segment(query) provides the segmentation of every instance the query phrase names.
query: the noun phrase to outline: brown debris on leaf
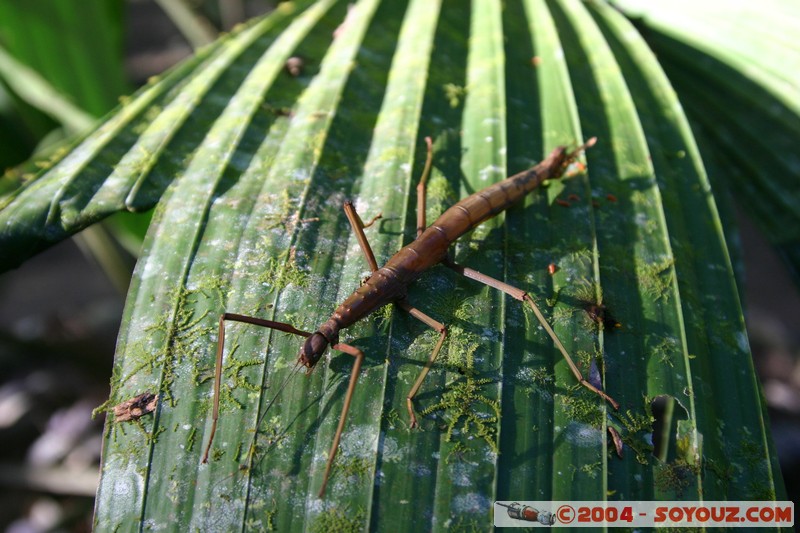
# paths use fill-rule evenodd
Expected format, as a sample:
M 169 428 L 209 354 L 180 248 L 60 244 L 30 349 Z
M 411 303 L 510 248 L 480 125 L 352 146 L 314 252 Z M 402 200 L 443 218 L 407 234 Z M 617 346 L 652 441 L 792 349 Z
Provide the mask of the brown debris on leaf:
M 612 330 L 621 328 L 622 324 L 613 317 L 607 307 L 602 304 L 587 302 L 584 307 L 585 311 L 591 319 L 599 325 L 603 327 L 604 330 Z
M 607 429 L 612 438 L 615 448 L 617 454 L 619 458 L 623 458 L 623 443 L 620 435 L 618 431 L 612 426 L 608 426 Z
M 144 393 L 125 401 L 124 401 L 113 407 L 113 411 L 115 416 L 115 422 L 123 422 L 136 420 L 149 413 L 153 412 L 157 405 L 158 399 L 158 395 L 150 393 Z
M 286 60 L 285 65 L 286 70 L 292 77 L 296 77 L 300 76 L 303 72 L 305 63 L 302 57 L 296 56 L 292 56 Z

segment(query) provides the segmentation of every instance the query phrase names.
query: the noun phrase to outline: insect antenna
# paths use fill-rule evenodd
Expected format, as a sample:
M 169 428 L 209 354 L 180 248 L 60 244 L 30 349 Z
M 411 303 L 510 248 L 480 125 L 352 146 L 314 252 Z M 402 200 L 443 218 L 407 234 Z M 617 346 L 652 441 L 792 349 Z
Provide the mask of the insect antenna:
M 272 398 L 268 403 L 265 409 L 259 418 L 256 427 L 256 432 L 263 422 L 269 410 L 280 395 L 283 390 L 286 386 L 303 366 L 301 362 L 297 361 L 291 372 L 289 374 L 280 385 L 274 396 Z
M 268 412 L 277 399 L 288 384 L 297 373 L 303 365 L 298 361 L 288 375 L 281 383 L 271 400 L 267 403 L 266 407 L 259 417 L 255 428 L 253 438 L 243 462 L 238 469 L 243 470 L 249 470 L 255 452 L 257 439 L 258 439 L 258 429 L 264 421 Z

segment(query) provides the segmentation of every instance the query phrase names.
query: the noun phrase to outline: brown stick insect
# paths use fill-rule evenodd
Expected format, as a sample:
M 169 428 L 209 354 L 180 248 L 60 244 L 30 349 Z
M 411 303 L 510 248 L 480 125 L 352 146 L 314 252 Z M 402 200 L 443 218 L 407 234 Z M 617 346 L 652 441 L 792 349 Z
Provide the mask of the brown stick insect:
M 319 495 L 324 495 L 364 357 L 362 350 L 339 341 L 339 332 L 384 306 L 393 303 L 439 333 L 439 338 L 427 362 L 407 396 L 407 408 L 412 429 L 417 426 L 413 401 L 425 378 L 436 360 L 447 334 L 446 326 L 413 306 L 406 297 L 407 286 L 427 270 L 440 263 L 460 274 L 501 291 L 528 305 L 565 359 L 578 382 L 618 409 L 618 402 L 585 379 L 531 297 L 527 292 L 452 261 L 448 256 L 448 248 L 454 241 L 480 224 L 502 212 L 538 187 L 543 181 L 560 178 L 570 163 L 584 150 L 595 145 L 595 137 L 570 153 L 565 146 L 558 147 L 537 165 L 471 195 L 449 208 L 430 226 L 426 226 L 426 185 L 432 163 L 432 142 L 428 136 L 426 161 L 417 191 L 417 238 L 398 252 L 379 268 L 364 231 L 372 222 L 364 224 L 351 202 L 345 202 L 344 210 L 371 270 L 371 276 L 334 311 L 330 318 L 313 332 L 302 331 L 289 324 L 226 312 L 219 318 L 219 335 L 217 351 L 211 431 L 202 462 L 207 462 L 218 420 L 225 324 L 228 320 L 261 326 L 305 337 L 294 370 L 279 388 L 267 410 L 285 385 L 298 369 L 304 367 L 310 372 L 320 360 L 327 347 L 349 354 L 355 358 L 337 429 L 330 449 Z

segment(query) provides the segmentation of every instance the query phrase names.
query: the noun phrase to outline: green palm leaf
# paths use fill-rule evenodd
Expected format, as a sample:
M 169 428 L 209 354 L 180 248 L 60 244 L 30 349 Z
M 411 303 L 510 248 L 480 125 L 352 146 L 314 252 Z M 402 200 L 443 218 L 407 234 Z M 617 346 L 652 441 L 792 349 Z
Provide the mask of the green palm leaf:
M 743 1 L 723 2 L 701 2 L 681 1 L 659 4 L 625 0 L 618 3 L 646 27 L 645 35 L 677 91 L 695 127 L 709 141 L 702 145 L 717 191 L 731 189 L 740 204 L 752 217 L 798 279 L 800 275 L 800 223 L 798 175 L 800 164 L 795 147 L 800 131 L 800 105 L 796 96 L 800 81 L 800 58 L 792 36 L 797 30 L 800 11 L 796 2 L 773 0 L 754 9 L 751 3 Z
M 112 383 L 112 405 L 145 392 L 159 393 L 157 411 L 132 423 L 108 423 L 95 526 L 100 530 L 171 529 L 488 529 L 494 499 L 769 499 L 784 494 L 750 357 L 738 295 L 717 209 L 689 126 L 659 65 L 630 23 L 605 5 L 572 1 L 361 1 L 351 8 L 342 0 L 291 3 L 225 38 L 142 91 L 0 210 L 5 267 L 117 210 L 157 207 L 128 297 Z M 326 497 L 316 499 L 349 374 L 351 358 L 336 353 L 308 378 L 294 377 L 265 417 L 262 411 L 291 370 L 299 347 L 298 338 L 251 326 L 228 325 L 222 388 L 222 414 L 209 465 L 199 463 L 208 436 L 218 317 L 224 310 L 278 320 L 312 331 L 356 287 L 367 269 L 341 210 L 342 201 L 352 198 L 365 218 L 382 211 L 384 219 L 366 231 L 380 263 L 413 237 L 416 204 L 413 192 L 425 158 L 423 136 L 436 140 L 428 220 L 454 201 L 535 163 L 554 147 L 597 135 L 600 143 L 586 154 L 587 173 L 545 188 L 464 238 L 454 250 L 457 261 L 531 292 L 586 375 L 602 370 L 605 389 L 624 406 L 617 414 L 579 386 L 544 333 L 516 301 L 437 268 L 409 289 L 410 302 L 451 328 L 443 355 L 417 398 L 423 430 L 409 430 L 404 400 L 438 336 L 408 316 L 389 308 L 347 330 L 345 338 L 368 354 Z M 674 399 L 674 431 L 659 459 L 652 455 L 651 401 L 659 395 Z M 602 302 L 623 325 L 617 331 L 601 330 L 585 310 Z M 295 78 L 283 69 L 289 57 L 303 58 L 304 71 Z M 624 458 L 616 455 L 608 427 L 623 435 Z

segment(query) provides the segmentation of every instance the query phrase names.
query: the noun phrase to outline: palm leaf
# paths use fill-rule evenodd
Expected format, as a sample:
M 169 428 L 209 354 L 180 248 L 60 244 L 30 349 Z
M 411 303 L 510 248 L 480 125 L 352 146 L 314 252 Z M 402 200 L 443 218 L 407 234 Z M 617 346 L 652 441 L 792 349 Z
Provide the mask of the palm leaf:
M 656 53 L 696 128 L 709 142 L 704 143 L 704 159 L 715 161 L 719 177 L 712 175 L 717 190 L 731 189 L 740 205 L 747 211 L 788 265 L 796 280 L 800 280 L 800 224 L 798 176 L 800 165 L 795 145 L 800 132 L 800 105 L 796 96 L 800 85 L 800 61 L 794 41 L 791 37 L 799 28 L 800 10 L 796 2 L 773 0 L 754 9 L 750 2 L 702 2 L 680 1 L 662 5 L 626 0 L 621 5 L 645 27 L 644 34 Z M 709 20 L 714 20 L 712 31 L 697 31 Z
M 0 210 L 6 265 L 117 210 L 157 207 L 131 288 L 118 344 L 110 404 L 148 392 L 160 394 L 156 411 L 133 422 L 108 423 L 95 526 L 100 530 L 158 528 L 319 530 L 489 528 L 494 499 L 772 499 L 784 493 L 750 356 L 739 299 L 719 217 L 691 131 L 665 76 L 643 41 L 624 18 L 603 4 L 531 0 L 515 3 L 362 0 L 349 9 L 345 1 L 285 3 L 276 13 L 240 29 L 145 89 Z M 208 436 L 218 317 L 224 310 L 278 320 L 312 331 L 357 285 L 367 269 L 341 210 L 342 201 L 353 198 L 363 216 L 384 215 L 367 233 L 380 263 L 413 237 L 414 190 L 425 156 L 423 136 L 435 138 L 434 172 L 430 184 L 429 220 L 455 200 L 535 163 L 554 147 L 597 135 L 601 142 L 586 154 L 587 173 L 545 188 L 464 238 L 454 250 L 457 261 L 530 291 L 586 374 L 603 375 L 604 388 L 624 406 L 616 413 L 579 387 L 547 337 L 516 301 L 437 268 L 408 290 L 410 302 L 451 328 L 445 352 L 418 396 L 423 430 L 409 430 L 404 399 L 436 341 L 436 333 L 391 308 L 348 329 L 346 338 L 368 354 L 327 494 L 316 498 L 349 373 L 350 357 L 334 355 L 307 379 L 294 377 L 265 417 L 262 411 L 293 367 L 299 345 L 296 337 L 235 323 L 228 327 L 222 387 L 222 417 L 208 466 L 199 463 Z M 661 423 L 674 429 L 653 457 L 651 403 L 660 396 L 672 399 L 675 415 Z M 585 310 L 603 303 L 623 325 L 617 331 L 601 330 Z M 283 69 L 289 57 L 303 58 L 304 72 L 295 78 Z M 623 459 L 616 455 L 607 428 L 616 428 L 625 443 Z

